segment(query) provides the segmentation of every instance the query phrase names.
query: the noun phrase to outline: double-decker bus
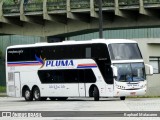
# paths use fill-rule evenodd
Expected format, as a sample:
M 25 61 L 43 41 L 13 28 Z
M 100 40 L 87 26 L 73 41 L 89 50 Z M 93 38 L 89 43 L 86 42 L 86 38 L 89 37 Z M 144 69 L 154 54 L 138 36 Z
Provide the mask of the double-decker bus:
M 93 97 L 96 102 L 99 98 L 106 97 L 118 97 L 124 101 L 126 96 L 138 96 L 146 94 L 147 85 L 145 67 L 143 59 L 137 43 L 137 42 L 129 40 L 119 39 L 96 39 L 98 40 L 78 41 L 68 41 L 53 43 L 41 43 L 26 45 L 17 45 L 8 47 L 6 51 L 6 73 L 7 95 L 10 96 L 20 97 L 24 97 L 26 101 L 37 100 L 35 101 L 44 100 L 48 98 L 52 100 L 65 100 L 69 97 Z M 147 65 L 147 69 L 150 70 L 149 74 L 153 74 L 153 68 L 149 65 Z

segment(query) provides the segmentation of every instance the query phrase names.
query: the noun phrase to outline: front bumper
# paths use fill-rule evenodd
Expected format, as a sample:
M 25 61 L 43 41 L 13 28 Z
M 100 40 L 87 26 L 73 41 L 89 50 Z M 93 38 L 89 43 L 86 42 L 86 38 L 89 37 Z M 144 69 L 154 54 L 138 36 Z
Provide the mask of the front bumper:
M 142 89 L 138 89 L 132 90 L 133 89 L 128 90 L 122 89 L 116 89 L 114 93 L 114 96 L 142 96 L 146 94 L 146 88 L 140 88 Z

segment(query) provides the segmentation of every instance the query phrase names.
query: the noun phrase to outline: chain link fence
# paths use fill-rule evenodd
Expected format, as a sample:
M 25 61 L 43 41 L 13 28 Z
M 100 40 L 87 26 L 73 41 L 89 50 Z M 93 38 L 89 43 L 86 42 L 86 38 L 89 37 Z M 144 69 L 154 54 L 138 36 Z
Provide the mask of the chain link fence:
M 0 86 L 5 86 L 6 84 L 5 70 L 5 63 L 4 59 L 0 59 Z

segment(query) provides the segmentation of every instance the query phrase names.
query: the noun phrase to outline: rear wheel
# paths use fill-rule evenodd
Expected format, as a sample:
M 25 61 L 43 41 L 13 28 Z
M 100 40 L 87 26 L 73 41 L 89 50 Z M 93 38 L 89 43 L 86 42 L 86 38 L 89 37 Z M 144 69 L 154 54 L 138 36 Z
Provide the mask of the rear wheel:
M 32 101 L 33 99 L 33 97 L 31 92 L 29 88 L 26 88 L 24 91 L 24 97 L 26 101 Z
M 97 87 L 94 87 L 93 95 L 94 99 L 94 101 L 99 101 L 99 91 Z
M 121 96 L 120 99 L 121 100 L 125 100 L 125 96 Z
M 40 91 L 38 87 L 35 87 L 33 90 L 33 99 L 34 97 L 35 101 L 39 101 L 42 100 L 40 93 Z

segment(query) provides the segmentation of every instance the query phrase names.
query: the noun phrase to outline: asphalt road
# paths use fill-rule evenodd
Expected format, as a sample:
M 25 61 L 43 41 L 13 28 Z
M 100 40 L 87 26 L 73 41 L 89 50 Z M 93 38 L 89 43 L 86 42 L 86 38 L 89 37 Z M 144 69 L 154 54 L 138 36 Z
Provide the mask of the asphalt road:
M 117 98 L 104 98 L 99 100 L 101 101 L 95 101 L 94 102 L 92 98 L 70 98 L 66 101 L 49 101 L 51 100 L 43 101 L 35 101 L 27 102 L 22 98 L 0 97 L 0 112 L 1 110 L 0 116 L 2 116 L 1 114 L 6 111 L 11 112 L 12 115 L 14 120 L 21 119 L 38 120 L 42 119 L 61 120 L 61 119 L 66 120 L 75 120 L 73 119 L 80 120 L 84 120 L 82 119 L 89 120 L 120 120 L 160 120 L 160 117 L 141 117 L 138 115 L 144 112 L 149 111 L 148 115 L 149 114 L 153 114 L 154 115 L 157 113 L 160 115 L 160 103 L 160 98 L 129 98 L 124 101 L 121 101 Z M 12 118 L 6 117 L 0 117 L 0 120 L 7 120 Z M 54 117 L 45 117 L 40 118 L 37 117 L 42 117 L 40 116 L 56 116 Z M 126 117 L 125 115 L 130 116 L 134 116 L 135 114 L 135 117 Z M 132 114 L 132 111 L 137 111 L 137 112 Z M 34 118 L 33 117 L 34 115 L 38 118 Z M 33 111 L 34 114 L 31 114 L 33 113 L 29 111 Z M 28 118 L 30 115 L 32 118 Z M 34 113 L 35 112 L 39 112 L 41 113 Z M 51 111 L 49 112 L 44 112 L 46 111 Z M 159 112 L 154 112 L 158 110 Z M 16 117 L 19 115 L 21 117 Z M 85 112 L 88 111 L 90 112 Z

